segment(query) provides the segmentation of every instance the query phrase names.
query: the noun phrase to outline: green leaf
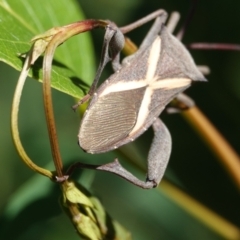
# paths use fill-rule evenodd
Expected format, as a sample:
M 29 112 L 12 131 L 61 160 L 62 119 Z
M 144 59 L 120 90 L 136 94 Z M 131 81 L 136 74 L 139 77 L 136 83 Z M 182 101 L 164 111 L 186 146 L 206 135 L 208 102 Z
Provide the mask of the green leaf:
M 10 65 L 20 71 L 23 65 L 24 59 L 19 58 L 19 54 L 26 52 L 30 49 L 30 40 L 36 35 L 44 32 L 53 27 L 65 25 L 78 21 L 84 18 L 75 0 L 60 0 L 56 1 L 52 0 L 33 1 L 29 0 L 0 0 L 0 29 L 1 33 L 0 48 L 0 60 Z M 93 77 L 94 70 L 92 45 L 89 34 L 85 33 L 74 37 L 58 48 L 55 55 L 52 74 L 52 87 L 69 94 L 75 97 L 79 97 L 83 96 L 83 88 L 86 89 Z M 41 67 L 41 62 L 37 61 L 29 75 L 40 81 L 42 76 Z

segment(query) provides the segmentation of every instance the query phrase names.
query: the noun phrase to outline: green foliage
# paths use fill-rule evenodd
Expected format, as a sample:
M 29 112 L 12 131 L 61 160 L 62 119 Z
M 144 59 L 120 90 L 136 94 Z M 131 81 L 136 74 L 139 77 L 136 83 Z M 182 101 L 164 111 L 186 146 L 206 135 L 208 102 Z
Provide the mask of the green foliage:
M 9 129 L 9 117 L 13 93 L 19 73 L 12 69 L 21 70 L 24 60 L 17 55 L 29 50 L 31 38 L 53 27 L 69 24 L 83 18 L 78 2 L 83 7 L 86 18 L 98 18 L 111 19 L 121 25 L 127 24 L 159 8 L 163 8 L 170 12 L 176 9 L 186 16 L 190 1 L 161 1 L 125 0 L 121 1 L 99 0 L 45 0 L 41 1 L 25 0 L 0 0 L 0 60 L 6 64 L 0 63 L 0 93 L 1 113 L 0 156 L 0 190 L 0 238 L 18 240 L 39 239 L 44 240 L 61 239 L 79 239 L 70 221 L 62 211 L 58 200 L 61 195 L 58 185 L 30 171 L 23 165 L 15 151 Z M 148 191 L 136 188 L 118 177 L 105 173 L 95 173 L 90 170 L 76 172 L 73 177 L 100 198 L 104 206 L 113 218 L 118 220 L 132 235 L 134 239 L 143 240 L 147 239 L 218 240 L 225 239 L 176 204 L 173 199 L 162 191 L 152 190 Z M 166 177 L 204 204 L 236 225 L 240 225 L 239 193 L 222 166 L 219 165 L 213 155 L 179 116 L 163 116 L 164 121 L 169 128 L 173 138 L 173 151 L 167 171 Z M 196 85 L 188 91 L 197 103 L 229 140 L 232 145 L 239 151 L 239 125 L 240 117 L 238 113 L 240 95 L 239 82 L 238 53 L 193 51 L 196 63 L 209 65 L 213 73 L 208 78 L 210 84 Z M 114 152 L 93 156 L 82 152 L 76 144 L 79 119 L 71 110 L 74 100 L 67 95 L 53 90 L 55 114 L 62 157 L 65 166 L 76 161 L 101 164 L 112 161 L 116 156 L 133 173 L 144 179 L 144 174 L 137 169 L 136 165 L 130 164 L 128 160 L 134 158 L 138 165 L 144 165 L 152 135 L 150 131 L 134 143 L 122 149 L 122 153 Z M 94 77 L 95 69 L 92 44 L 89 35 L 84 33 L 71 39 L 58 48 L 54 60 L 52 79 L 52 87 L 75 97 L 81 97 Z M 41 85 L 36 81 L 28 80 L 25 88 L 20 110 L 20 133 L 27 152 L 36 163 L 49 169 L 54 169 L 52 163 L 42 106 L 42 94 Z M 240 38 L 240 33 L 231 29 L 238 29 L 238 17 L 239 1 L 235 0 L 232 6 L 226 6 L 225 2 L 201 0 L 196 15 L 185 35 L 184 42 L 189 43 L 195 41 L 227 42 L 236 43 Z M 99 59 L 104 31 L 95 31 L 93 39 L 97 47 L 95 57 Z M 146 32 L 148 25 L 143 33 L 139 29 L 130 34 L 133 40 L 139 43 Z M 41 58 L 31 75 L 39 80 L 41 76 Z
M 6 1 L 2 0 L 0 3 L 0 9 L 1 23 L 0 27 L 1 35 L 1 45 L 0 60 L 8 64 L 18 70 L 21 70 L 24 59 L 19 56 L 19 55 L 28 51 L 30 47 L 30 41 L 34 36 L 44 32 L 50 28 L 65 25 L 72 22 L 78 21 L 84 18 L 76 2 L 77 1 L 49 1 L 45 0 L 41 2 L 41 4 L 35 1 Z M 90 83 L 94 73 L 92 49 L 92 45 L 88 34 L 81 34 L 83 35 L 71 39 L 57 50 L 53 66 L 52 79 L 52 86 L 61 91 L 76 97 L 83 97 L 83 89 L 86 89 L 86 85 Z M 30 75 L 38 80 L 42 79 L 41 62 L 34 65 L 34 69 Z M 66 8 L 69 14 L 65 14 Z M 76 52 L 80 54 L 72 54 Z

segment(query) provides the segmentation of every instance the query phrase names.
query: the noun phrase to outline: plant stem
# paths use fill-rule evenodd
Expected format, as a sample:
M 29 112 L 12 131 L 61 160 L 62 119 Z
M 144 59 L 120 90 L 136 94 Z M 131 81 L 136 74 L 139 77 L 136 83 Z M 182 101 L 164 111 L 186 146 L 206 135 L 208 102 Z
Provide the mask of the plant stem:
M 58 46 L 71 37 L 75 35 L 92 29 L 98 27 L 104 27 L 110 22 L 101 20 L 86 20 L 63 26 L 65 27 L 57 28 L 60 30 L 52 38 L 47 47 L 45 52 L 43 64 L 43 90 L 44 106 L 47 125 L 50 142 L 51 147 L 52 155 L 58 178 L 63 178 L 63 165 L 60 152 L 59 147 L 55 122 L 53 110 L 53 107 L 51 91 L 51 76 L 52 62 L 55 50 Z
M 224 138 L 211 123 L 198 108 L 195 106 L 187 110 L 183 111 L 182 110 L 182 114 L 189 123 L 193 126 L 200 136 L 202 136 L 204 140 L 211 149 L 226 168 L 230 174 L 230 175 L 239 189 L 240 189 L 240 159 L 236 152 L 232 148 Z
M 236 227 L 236 226 L 225 219 L 188 195 L 178 188 L 169 182 L 165 180 L 162 180 L 158 188 L 158 189 L 163 191 L 171 200 L 175 202 L 184 209 L 190 214 L 203 223 L 208 227 L 219 234 L 221 236 L 225 239 L 234 240 L 236 240 L 240 238 L 240 229 Z
M 52 179 L 53 175 L 50 171 L 40 167 L 35 164 L 29 157 L 23 148 L 19 134 L 18 127 L 18 118 L 19 106 L 21 98 L 21 96 L 24 84 L 28 74 L 30 65 L 29 60 L 30 62 L 30 58 L 31 50 L 30 52 L 27 56 L 22 70 L 20 76 L 18 80 L 13 99 L 11 115 L 11 128 L 13 140 L 17 150 L 22 160 L 28 167 L 37 172 L 51 179 Z

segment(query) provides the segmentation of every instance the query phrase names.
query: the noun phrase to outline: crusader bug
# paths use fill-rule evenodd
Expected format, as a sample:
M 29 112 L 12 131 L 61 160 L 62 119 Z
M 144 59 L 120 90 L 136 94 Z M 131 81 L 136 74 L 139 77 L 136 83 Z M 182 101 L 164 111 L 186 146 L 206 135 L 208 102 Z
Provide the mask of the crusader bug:
M 154 13 L 128 26 L 119 29 L 115 24 L 109 23 L 105 33 L 101 59 L 99 67 L 94 81 L 87 95 L 81 100 L 79 104 L 91 98 L 89 105 L 82 119 L 79 132 L 79 145 L 85 151 L 92 154 L 105 152 L 113 150 L 123 145 L 133 141 L 151 126 L 153 127 L 154 137 L 148 156 L 148 169 L 146 181 L 141 181 L 121 166 L 117 160 L 111 163 L 95 167 L 97 169 L 114 173 L 142 188 L 152 188 L 157 186 L 161 180 L 165 171 L 170 156 L 171 148 L 171 137 L 167 128 L 161 120 L 159 116 L 169 102 L 190 86 L 193 81 L 206 81 L 203 75 L 198 69 L 189 53 L 180 41 L 171 34 L 165 25 L 167 14 L 164 10 L 159 10 Z M 124 45 L 124 37 L 123 33 L 137 27 L 153 18 L 157 18 L 136 53 L 124 59 L 121 65 L 119 61 L 119 55 Z M 114 72 L 101 86 L 97 88 L 97 84 L 102 71 L 107 62 L 111 60 Z

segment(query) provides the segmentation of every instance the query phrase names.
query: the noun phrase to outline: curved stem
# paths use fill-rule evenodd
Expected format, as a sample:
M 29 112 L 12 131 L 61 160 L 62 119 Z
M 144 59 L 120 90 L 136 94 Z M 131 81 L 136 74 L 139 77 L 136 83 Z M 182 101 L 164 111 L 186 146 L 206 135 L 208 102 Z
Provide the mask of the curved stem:
M 22 71 L 18 80 L 16 88 L 13 99 L 11 114 L 11 128 L 13 140 L 17 150 L 22 160 L 28 167 L 37 172 L 47 177 L 52 179 L 53 175 L 50 171 L 40 167 L 35 164 L 29 157 L 23 148 L 19 134 L 18 127 L 18 118 L 19 106 L 22 92 L 24 84 L 28 74 L 31 50 L 25 61 Z
M 53 56 L 53 54 L 57 46 L 56 44 L 55 46 L 51 47 L 52 48 L 47 47 L 45 54 L 43 65 L 43 91 L 44 107 L 49 136 L 52 153 L 53 158 L 57 174 L 58 177 L 62 177 L 63 175 L 62 171 L 63 167 L 58 144 L 57 137 L 55 122 L 54 117 L 52 101 L 51 88 L 51 80 L 50 82 L 51 74 L 51 67 Z
M 240 159 L 236 152 L 232 148 L 224 138 L 211 123 L 198 108 L 195 106 L 187 110 L 181 112 L 188 122 L 193 126 L 200 136 L 202 136 L 207 144 L 226 168 L 230 174 L 230 175 L 239 189 L 240 189 Z
M 54 116 L 52 99 L 51 88 L 51 74 L 52 64 L 54 53 L 57 47 L 64 41 L 60 38 L 62 38 L 62 33 L 64 32 L 58 32 L 52 39 L 48 45 L 45 52 L 43 63 L 43 91 L 44 107 L 47 126 L 51 149 L 53 159 L 57 174 L 57 177 L 61 179 L 63 176 L 63 165 L 60 152 L 57 135 L 55 120 Z
M 53 109 L 51 90 L 51 74 L 52 64 L 54 53 L 57 47 L 65 41 L 71 37 L 75 35 L 92 29 L 98 27 L 105 27 L 110 22 L 101 20 L 85 20 L 68 25 L 63 27 L 54 35 L 46 48 L 43 64 L 43 90 L 44 106 L 47 125 L 50 142 L 52 154 L 53 159 L 57 174 L 57 177 L 61 179 L 63 176 L 63 165 L 60 152 L 57 138 L 57 134 Z

